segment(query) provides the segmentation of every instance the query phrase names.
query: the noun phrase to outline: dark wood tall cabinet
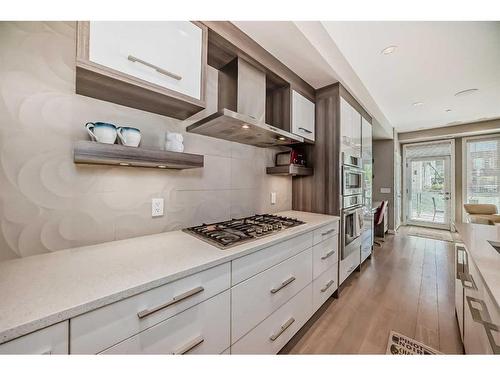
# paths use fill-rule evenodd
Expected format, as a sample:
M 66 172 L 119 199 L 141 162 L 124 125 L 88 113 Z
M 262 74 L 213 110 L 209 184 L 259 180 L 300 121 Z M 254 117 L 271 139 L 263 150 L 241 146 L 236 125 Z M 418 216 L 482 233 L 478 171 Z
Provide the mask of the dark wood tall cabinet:
M 309 166 L 314 167 L 314 175 L 293 178 L 293 185 L 292 208 L 296 210 L 335 215 L 340 215 L 341 203 L 341 138 L 341 97 L 346 101 L 367 120 L 371 123 L 371 117 L 340 83 L 336 83 L 317 90 L 316 95 L 316 131 L 315 144 L 297 146 L 304 154 Z

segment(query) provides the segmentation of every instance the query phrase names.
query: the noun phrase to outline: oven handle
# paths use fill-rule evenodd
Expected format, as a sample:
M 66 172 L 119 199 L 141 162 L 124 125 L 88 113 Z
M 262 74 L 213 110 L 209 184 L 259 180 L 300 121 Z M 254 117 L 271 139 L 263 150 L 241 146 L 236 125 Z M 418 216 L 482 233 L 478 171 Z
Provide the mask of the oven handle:
M 358 210 L 364 206 L 360 205 L 352 208 L 342 210 L 342 214 L 344 217 L 351 214 L 356 212 Z

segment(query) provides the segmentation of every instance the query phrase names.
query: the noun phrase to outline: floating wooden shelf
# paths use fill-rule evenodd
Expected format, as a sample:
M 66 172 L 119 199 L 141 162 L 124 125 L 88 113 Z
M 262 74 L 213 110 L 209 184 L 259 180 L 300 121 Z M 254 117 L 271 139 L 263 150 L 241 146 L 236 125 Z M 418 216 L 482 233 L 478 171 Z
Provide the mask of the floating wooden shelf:
M 74 147 L 74 162 L 80 164 L 99 164 L 133 167 L 161 168 L 162 169 L 181 169 L 200 168 L 204 166 L 204 156 L 202 155 L 150 149 L 131 147 L 113 144 L 113 145 L 87 141 L 77 141 Z
M 272 175 L 295 176 L 306 176 L 313 175 L 313 168 L 306 167 L 299 165 L 289 164 L 291 165 L 268 167 L 267 166 L 266 173 Z

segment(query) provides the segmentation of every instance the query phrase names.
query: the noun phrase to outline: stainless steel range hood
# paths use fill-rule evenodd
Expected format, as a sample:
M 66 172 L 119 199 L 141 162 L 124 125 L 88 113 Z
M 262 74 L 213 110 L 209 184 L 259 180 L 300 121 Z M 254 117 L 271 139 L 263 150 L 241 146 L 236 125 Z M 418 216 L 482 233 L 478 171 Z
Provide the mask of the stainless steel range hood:
M 219 72 L 218 107 L 217 112 L 187 127 L 187 131 L 212 137 L 262 147 L 281 146 L 304 142 L 303 138 L 265 123 L 266 105 L 266 74 L 240 58 L 236 58 L 225 66 Z

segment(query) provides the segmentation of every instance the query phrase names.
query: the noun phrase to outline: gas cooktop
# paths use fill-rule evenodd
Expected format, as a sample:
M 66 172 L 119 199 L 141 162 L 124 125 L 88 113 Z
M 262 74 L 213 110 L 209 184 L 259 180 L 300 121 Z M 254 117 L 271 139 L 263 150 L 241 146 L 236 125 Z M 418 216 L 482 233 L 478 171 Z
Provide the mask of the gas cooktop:
M 305 223 L 297 219 L 269 214 L 263 214 L 244 218 L 230 220 L 222 222 L 197 226 L 184 229 L 183 231 L 202 239 L 209 243 L 214 245 L 221 249 L 226 249 L 240 244 L 247 241 L 254 240 L 269 235 L 274 234 L 282 230 L 303 224 Z

